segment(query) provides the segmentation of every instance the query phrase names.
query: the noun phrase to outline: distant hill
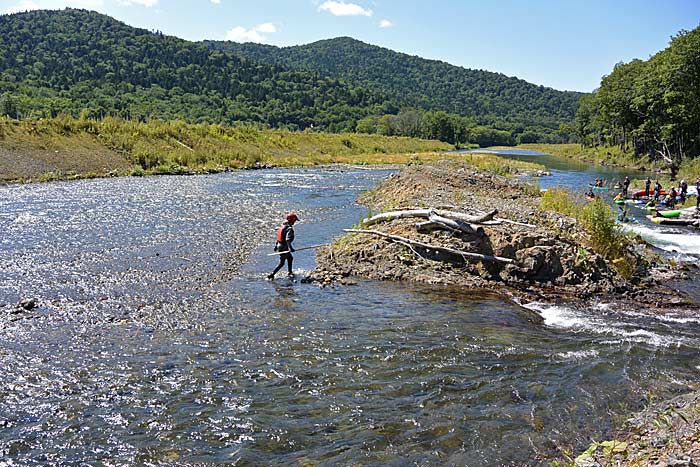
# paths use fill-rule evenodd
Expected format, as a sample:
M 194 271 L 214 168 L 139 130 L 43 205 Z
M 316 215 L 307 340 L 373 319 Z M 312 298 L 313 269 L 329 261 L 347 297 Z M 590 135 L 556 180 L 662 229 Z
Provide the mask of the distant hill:
M 17 113 L 21 116 L 54 116 L 60 112 L 78 116 L 82 112 L 94 117 L 108 114 L 141 119 L 154 118 L 227 123 L 256 122 L 276 127 L 306 128 L 312 125 L 334 131 L 352 129 L 357 119 L 372 112 L 389 112 L 394 106 L 385 107 L 388 98 L 375 90 L 343 83 L 335 78 L 322 77 L 319 73 L 289 70 L 279 66 L 258 63 L 212 50 L 203 45 L 129 26 L 108 16 L 84 10 L 67 9 L 59 11 L 36 11 L 0 16 L 0 94 L 4 95 L 0 114 Z
M 288 67 L 293 69 L 314 71 L 326 76 L 340 78 L 356 84 L 368 84 L 386 94 L 401 106 L 410 106 L 427 110 L 441 110 L 458 115 L 470 117 L 480 123 L 491 123 L 497 119 L 529 125 L 540 124 L 557 127 L 559 123 L 573 120 L 582 93 L 556 90 L 532 84 L 523 80 L 487 71 L 467 69 L 439 61 L 408 55 L 362 42 L 349 37 L 340 37 L 304 45 L 282 48 L 261 44 L 212 41 L 203 42 L 209 47 L 260 62 Z
M 580 93 L 558 91 L 499 74 L 468 69 L 398 53 L 349 38 L 338 38 L 290 48 L 212 41 L 197 43 L 129 26 L 106 15 L 84 10 L 67 9 L 58 11 L 41 10 L 0 16 L 0 114 L 24 118 L 63 115 L 97 117 L 112 115 L 141 120 L 158 119 L 231 124 L 246 122 L 292 129 L 315 128 L 333 132 L 350 131 L 426 137 L 456 143 L 476 141 L 482 144 L 521 142 L 552 141 L 560 124 L 572 121 Z

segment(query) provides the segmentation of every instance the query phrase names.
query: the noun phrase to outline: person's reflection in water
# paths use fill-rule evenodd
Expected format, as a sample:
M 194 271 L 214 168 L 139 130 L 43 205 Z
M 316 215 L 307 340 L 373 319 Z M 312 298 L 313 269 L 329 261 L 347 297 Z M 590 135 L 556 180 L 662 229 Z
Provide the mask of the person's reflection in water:
M 275 290 L 276 294 L 273 300 L 273 305 L 274 309 L 282 311 L 293 310 L 296 308 L 296 302 L 297 294 L 293 287 L 294 281 L 290 280 L 288 281 L 290 282 L 284 281 L 273 282 L 272 284 Z

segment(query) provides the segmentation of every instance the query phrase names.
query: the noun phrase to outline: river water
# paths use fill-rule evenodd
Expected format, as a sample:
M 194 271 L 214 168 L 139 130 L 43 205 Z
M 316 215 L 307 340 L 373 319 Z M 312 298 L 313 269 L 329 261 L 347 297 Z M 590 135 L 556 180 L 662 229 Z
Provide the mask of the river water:
M 262 279 L 276 263 L 270 255 L 275 226 L 286 210 L 298 211 L 297 247 L 325 242 L 359 220 L 364 211 L 353 199 L 390 173 L 384 170 L 310 169 L 226 173 L 208 176 L 105 179 L 0 187 L 0 465 L 458 465 L 485 466 L 509 464 L 542 465 L 562 447 L 580 448 L 611 433 L 623 414 L 642 407 L 650 397 L 666 397 L 693 389 L 699 376 L 700 320 L 676 316 L 652 317 L 602 301 L 580 311 L 562 306 L 516 305 L 490 295 L 451 289 L 362 281 L 355 286 L 323 288 L 286 279 L 270 282 Z M 10 313 L 14 304 L 24 297 L 38 297 L 39 308 L 26 313 Z M 299 275 L 314 267 L 313 254 L 299 251 L 294 260 Z

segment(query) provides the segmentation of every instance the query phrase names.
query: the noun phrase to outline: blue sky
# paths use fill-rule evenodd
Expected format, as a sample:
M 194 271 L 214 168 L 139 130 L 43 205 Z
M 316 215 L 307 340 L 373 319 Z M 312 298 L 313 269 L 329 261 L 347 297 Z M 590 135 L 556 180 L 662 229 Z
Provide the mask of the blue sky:
M 192 40 L 211 39 L 261 42 L 281 46 L 296 45 L 339 36 L 350 36 L 363 41 L 421 57 L 443 60 L 456 65 L 498 72 L 561 90 L 592 91 L 617 62 L 638 58 L 645 59 L 667 46 L 671 36 L 683 29 L 692 29 L 700 25 L 700 0 L 585 0 L 495 0 L 489 1 L 453 0 L 167 0 L 0 0 L 0 13 L 31 9 L 74 7 L 91 9 L 107 14 L 132 25 Z

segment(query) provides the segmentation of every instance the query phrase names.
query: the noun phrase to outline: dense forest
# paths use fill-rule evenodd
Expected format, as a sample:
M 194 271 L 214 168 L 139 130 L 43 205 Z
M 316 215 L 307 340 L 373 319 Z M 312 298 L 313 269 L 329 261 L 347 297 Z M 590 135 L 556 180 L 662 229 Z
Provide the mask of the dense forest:
M 576 119 L 575 128 L 581 142 L 589 146 L 602 145 L 618 145 L 623 149 L 633 150 L 636 155 L 648 154 L 652 159 L 666 160 L 675 170 L 682 160 L 700 156 L 700 27 L 690 31 L 682 31 L 672 39 L 669 47 L 645 61 L 637 59 L 627 63 L 619 63 L 610 74 L 604 77 L 599 88 L 594 94 L 582 97 Z
M 273 127 L 304 128 L 315 126 L 335 131 L 351 129 L 357 119 L 372 112 L 387 112 L 387 97 L 365 87 L 351 86 L 333 78 L 325 78 L 316 73 L 296 71 L 258 63 L 211 50 L 203 45 L 128 26 L 107 16 L 82 10 L 67 9 L 60 11 L 38 11 L 0 16 L 0 87 L 4 96 L 1 110 L 6 114 L 16 113 L 23 117 L 52 116 L 62 113 L 76 116 L 85 111 L 90 118 L 112 115 L 135 119 L 181 119 L 192 122 L 215 122 L 219 123 L 254 122 Z
M 295 130 L 312 128 L 332 132 L 351 131 L 438 139 L 455 144 L 474 142 L 484 145 L 558 141 L 566 137 L 558 129 L 573 120 L 579 94 L 552 90 L 499 74 L 467 69 L 397 53 L 346 38 L 323 41 L 297 48 L 282 49 L 246 44 L 237 49 L 233 43 L 196 43 L 129 26 L 110 17 L 85 10 L 67 9 L 58 11 L 35 11 L 0 16 L 0 114 L 16 118 L 35 118 L 65 115 L 98 118 L 113 116 L 142 121 L 154 119 L 233 125 L 241 122 Z M 264 56 L 273 52 L 296 50 L 295 59 L 273 60 Z M 259 47 L 262 53 L 245 52 Z
M 440 111 L 455 116 L 466 117 L 477 124 L 490 128 L 490 132 L 481 130 L 484 136 L 489 132 L 489 137 L 504 138 L 506 132 L 510 143 L 562 140 L 559 124 L 573 120 L 581 93 L 560 91 L 532 84 L 519 79 L 488 71 L 467 69 L 442 62 L 396 52 L 347 37 L 341 37 L 299 46 L 281 48 L 269 45 L 215 41 L 204 41 L 209 47 L 260 62 L 288 67 L 292 69 L 318 72 L 325 76 L 335 77 L 356 84 L 369 84 L 392 98 L 403 109 L 415 111 Z M 503 134 L 494 133 L 493 130 L 506 130 Z

